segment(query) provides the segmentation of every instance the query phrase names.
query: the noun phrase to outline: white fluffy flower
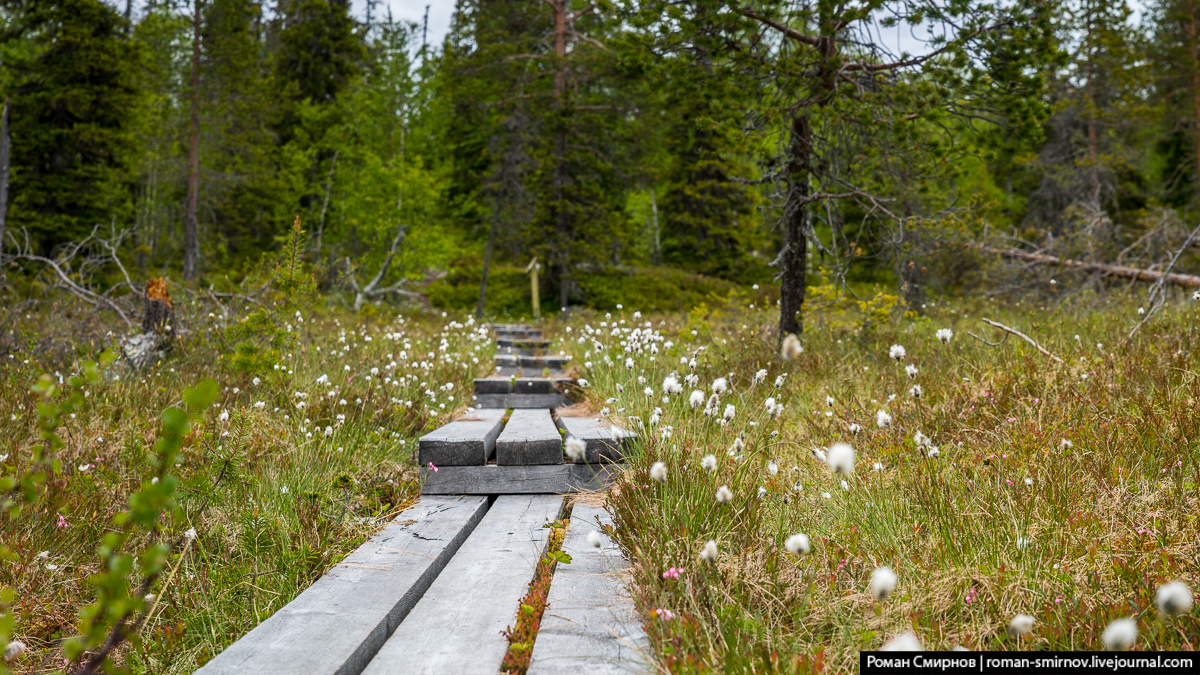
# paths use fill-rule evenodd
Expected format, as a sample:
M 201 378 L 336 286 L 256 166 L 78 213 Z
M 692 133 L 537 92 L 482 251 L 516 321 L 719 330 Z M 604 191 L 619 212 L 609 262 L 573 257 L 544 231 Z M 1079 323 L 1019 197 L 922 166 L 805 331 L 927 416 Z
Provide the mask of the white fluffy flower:
M 649 387 L 645 387 L 644 392 L 643 390 L 644 395 L 650 397 L 654 396 L 654 392 L 653 388 Z
M 650 478 L 658 482 L 665 483 L 667 476 L 667 468 L 664 462 L 659 461 L 653 464 L 650 470 Z
M 891 651 L 904 652 L 923 651 L 923 646 L 915 634 L 910 631 L 895 636 L 881 647 L 880 651 Z
M 774 383 L 774 387 L 777 388 L 783 387 L 784 379 L 786 377 L 786 373 L 777 377 Z
M 779 470 L 778 466 L 775 460 L 770 460 L 767 467 L 768 472 L 773 476 L 777 475 Z
M 915 378 L 919 372 L 919 370 L 914 364 L 910 364 L 905 367 L 906 374 L 911 378 Z
M 230 415 L 229 414 L 227 410 L 223 410 L 221 414 L 219 416 L 219 420 L 222 422 L 228 421 Z
M 682 386 L 675 375 L 670 375 L 664 379 L 662 389 L 665 394 L 680 394 L 682 391 Z
M 590 545 L 595 548 L 599 549 L 602 545 L 602 540 L 600 532 L 596 530 L 592 530 L 587 536 L 587 540 Z
M 783 359 L 788 360 L 795 358 L 803 352 L 803 348 L 798 337 L 794 334 L 790 334 L 784 338 L 781 347 L 781 355 Z
M 572 462 L 577 463 L 584 462 L 586 455 L 586 442 L 574 436 L 568 436 L 565 442 L 565 448 L 567 456 Z
M 886 428 L 892 425 L 892 416 L 884 410 L 879 410 L 876 414 L 876 423 L 878 428 Z
M 939 329 L 936 333 L 936 338 L 943 343 L 949 343 L 953 337 L 953 333 L 951 329 L 945 328 Z
M 709 540 L 702 548 L 699 557 L 702 562 L 714 563 L 717 559 L 718 555 L 718 548 L 716 542 L 713 540 Z
M 862 426 L 856 423 L 851 423 L 848 427 L 849 432 L 856 435 L 862 430 Z
M 264 401 L 257 401 L 254 405 L 253 407 L 260 410 L 266 407 L 264 406 L 266 405 Z
M 1102 643 L 1107 650 L 1114 651 L 1120 651 L 1128 649 L 1136 642 L 1138 631 L 1136 621 L 1130 617 L 1113 621 L 1106 627 L 1101 636 Z
M 1161 613 L 1172 616 L 1180 615 L 1189 612 L 1193 604 L 1193 595 L 1191 589 L 1181 581 L 1172 581 L 1159 587 L 1156 594 L 1156 604 Z
M 691 408 L 695 409 L 700 407 L 705 402 L 705 393 L 700 390 L 695 390 L 690 394 L 689 401 Z
M 717 470 L 717 461 L 714 455 L 710 454 L 702 458 L 701 467 L 709 472 Z
M 909 394 L 914 398 L 921 398 L 923 394 L 923 390 L 920 384 L 916 384 L 909 390 Z
M 725 420 L 731 420 L 735 417 L 736 411 L 734 404 L 727 404 L 724 410 L 723 416 Z
M 712 390 L 716 395 L 720 395 L 724 393 L 728 390 L 728 380 L 724 377 L 715 379 L 712 385 Z
M 10 662 L 25 651 L 26 651 L 26 645 L 20 641 L 12 641 L 7 644 L 3 652 L 5 660 Z
M 855 452 L 851 446 L 845 443 L 836 443 L 829 448 L 826 457 L 826 462 L 833 473 L 841 474 L 851 474 L 854 472 L 855 456 Z
M 765 369 L 761 369 L 756 372 L 754 378 L 754 383 L 761 383 L 765 381 L 768 375 L 768 371 Z
M 715 497 L 717 502 L 724 504 L 729 503 L 733 497 L 731 490 L 726 485 L 722 485 L 717 489 Z
M 902 345 L 894 344 L 889 348 L 889 358 L 899 361 L 906 356 L 906 349 Z
M 801 555 L 810 553 L 811 549 L 809 538 L 804 533 L 799 533 L 789 536 L 785 542 L 785 549 L 789 552 L 796 555 Z
M 931 439 L 918 430 L 915 434 L 913 439 L 916 445 L 919 447 L 927 446 L 931 443 Z
M 580 387 L 585 389 L 589 387 L 589 383 L 588 380 L 582 378 L 577 380 L 577 383 Z
M 1018 614 L 1010 620 L 1007 629 L 1007 634 L 1011 637 L 1020 637 L 1029 635 L 1032 631 L 1033 626 L 1035 621 L 1034 617 L 1026 614 Z
M 872 574 L 869 584 L 869 589 L 873 596 L 879 601 L 883 600 L 894 591 L 898 580 L 896 574 L 888 567 L 881 567 L 875 569 Z

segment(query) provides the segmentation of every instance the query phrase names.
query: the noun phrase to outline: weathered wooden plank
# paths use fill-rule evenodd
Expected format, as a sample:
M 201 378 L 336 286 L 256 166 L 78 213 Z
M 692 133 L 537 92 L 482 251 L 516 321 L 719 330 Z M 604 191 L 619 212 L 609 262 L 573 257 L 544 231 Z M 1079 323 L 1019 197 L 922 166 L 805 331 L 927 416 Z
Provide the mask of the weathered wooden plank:
M 504 395 L 512 392 L 513 384 L 512 378 L 508 377 L 488 377 L 474 379 L 474 393 L 477 395 L 485 394 L 490 395 Z
M 573 508 L 571 521 L 562 548 L 573 559 L 571 565 L 557 565 L 547 599 L 547 606 L 534 644 L 529 675 L 613 674 L 649 671 L 648 642 L 630 596 L 623 586 L 619 574 L 627 565 L 617 548 L 602 531 L 603 548 L 597 550 L 587 542 L 587 536 L 601 524 L 611 524 L 611 517 L 601 508 L 577 502 Z
M 562 507 L 562 498 L 553 496 L 500 496 L 466 542 L 364 671 L 363 675 L 427 674 L 496 675 L 509 644 L 500 631 L 514 623 L 520 600 L 527 591 L 539 558 L 543 555 L 550 530 L 542 525 L 558 517 Z
M 545 350 L 550 344 L 549 340 L 528 338 L 498 337 L 496 341 L 498 347 L 504 349 Z
M 288 675 L 299 673 L 318 675 L 356 675 L 365 667 L 446 566 L 487 510 L 486 497 L 427 497 L 399 514 L 383 531 L 370 539 L 303 593 L 198 670 L 199 675 Z
M 585 461 L 591 463 L 621 461 L 632 439 L 636 438 L 636 433 L 620 427 L 616 427 L 606 420 L 592 417 L 560 417 L 558 421 L 568 434 L 586 442 Z
M 516 355 L 519 360 L 518 365 L 523 368 L 550 369 L 564 369 L 572 357 L 566 356 L 546 355 L 542 356 L 528 355 Z M 496 359 L 508 355 L 497 355 Z M 502 365 L 497 359 L 497 364 Z
M 515 409 L 510 416 L 504 430 L 496 440 L 496 464 L 504 466 L 509 465 L 528 465 L 559 464 L 563 463 L 563 437 L 554 422 L 548 408 L 539 409 Z
M 488 377 L 474 379 L 474 393 L 495 395 L 504 394 L 554 394 L 559 393 L 558 386 L 566 386 L 574 381 L 570 378 L 562 377 L 527 377 L 515 378 L 495 377 Z
M 572 405 L 572 401 L 564 395 L 560 394 L 480 394 L 475 396 L 475 404 L 482 409 L 546 409 Z
M 426 494 L 553 494 L 603 490 L 625 466 L 618 464 L 562 464 L 558 465 L 523 466 L 502 466 L 490 465 L 478 467 L 449 467 L 434 473 L 422 468 L 422 474 L 425 479 L 422 492 Z
M 489 409 L 478 409 L 424 436 L 419 439 L 419 462 L 424 466 L 431 462 L 438 466 L 481 465 L 486 464 L 494 451 L 496 440 L 501 435 L 503 410 Z

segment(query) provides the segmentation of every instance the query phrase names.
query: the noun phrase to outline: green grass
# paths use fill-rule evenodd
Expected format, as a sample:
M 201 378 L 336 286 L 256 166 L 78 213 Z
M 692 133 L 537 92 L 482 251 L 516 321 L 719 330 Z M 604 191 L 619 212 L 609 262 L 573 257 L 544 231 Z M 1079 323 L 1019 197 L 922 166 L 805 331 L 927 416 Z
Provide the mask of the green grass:
M 644 353 L 625 353 L 609 325 L 592 323 L 605 350 L 585 354 L 593 404 L 645 433 L 636 460 L 610 497 L 618 539 L 632 561 L 636 597 L 661 665 L 670 672 L 855 671 L 860 650 L 874 649 L 901 632 L 914 631 L 927 649 L 1098 649 L 1103 628 L 1115 618 L 1137 616 L 1140 649 L 1195 649 L 1200 646 L 1198 613 L 1163 620 L 1153 605 L 1156 587 L 1177 578 L 1195 589 L 1200 581 L 1198 474 L 1200 380 L 1194 346 L 1200 343 L 1200 303 L 1180 301 L 1126 345 L 1121 338 L 1135 321 L 1134 306 L 1119 302 L 1105 311 L 996 302 L 934 303 L 927 319 L 903 319 L 864 333 L 839 317 L 810 317 L 803 355 L 786 363 L 776 354 L 771 313 L 732 309 L 706 322 L 654 321 L 656 339 Z M 733 403 L 737 415 L 725 427 L 688 405 L 690 386 L 663 402 L 662 381 L 671 372 L 696 375 L 707 397 L 716 378 L 727 377 L 731 385 L 717 409 Z M 1018 327 L 1066 360 L 1056 365 L 1016 338 L 991 348 L 966 335 L 981 332 L 983 316 Z M 845 484 L 811 453 L 837 442 L 853 444 L 858 468 Z M 879 603 L 866 589 L 873 569 L 888 565 L 900 576 L 896 593 Z M 813 552 L 797 559 L 782 548 L 786 537 L 799 531 L 812 538 Z M 1030 637 L 1008 638 L 1005 627 L 1017 613 L 1037 619 Z M 711 538 L 721 551 L 715 565 L 697 560 L 702 546 Z M 940 453 L 933 459 L 913 441 L 917 431 L 930 436 Z M 660 484 L 648 477 L 651 463 L 666 463 L 668 479 Z M 769 396 L 786 406 L 778 420 L 763 409 Z M 874 414 L 884 408 L 895 418 L 890 428 L 877 428 Z M 905 345 L 908 355 L 900 363 L 887 358 L 890 344 Z M 717 504 L 714 493 L 723 484 L 735 494 L 730 504 Z M 942 345 L 933 334 L 942 327 L 954 329 L 953 341 Z M 699 468 L 708 453 L 719 460 L 714 473 Z M 686 569 L 676 580 L 661 576 L 670 566 Z M 728 455 L 737 436 L 745 442 L 738 458 Z M 920 400 L 907 394 L 914 383 L 925 390 Z M 669 609 L 675 619 L 655 618 L 656 608 Z M 920 368 L 915 378 L 907 377 L 906 364 Z M 759 368 L 767 371 L 765 382 L 753 382 Z M 696 355 L 695 369 L 681 363 Z
M 171 541 L 190 526 L 199 533 L 172 580 L 157 584 L 158 610 L 136 641 L 120 650 L 117 660 L 136 673 L 189 673 L 288 602 L 417 496 L 419 475 L 412 459 L 417 437 L 469 403 L 472 379 L 488 367 L 494 350 L 474 325 L 452 324 L 433 313 L 414 317 L 313 316 L 295 328 L 300 341 L 254 383 L 253 376 L 231 373 L 222 357 L 228 352 L 213 321 L 205 319 L 171 356 L 149 371 L 135 374 L 115 364 L 99 384 L 88 389 L 84 407 L 58 431 L 64 442 L 62 475 L 52 477 L 42 500 L 3 525 L 3 542 L 16 556 L 0 563 L 0 585 L 16 590 L 14 636 L 30 648 L 13 666 L 16 672 L 43 672 L 64 667 L 60 641 L 76 634 L 80 609 L 96 598 L 87 578 L 100 570 L 96 549 L 104 532 L 151 471 L 148 454 L 159 431 L 159 412 L 178 403 L 182 389 L 206 377 L 216 378 L 222 394 L 184 440 L 181 458 L 174 471 L 181 481 L 176 496 L 185 517 L 179 525 L 165 521 L 161 532 L 132 542 L 134 552 L 155 541 Z M 83 361 L 73 351 L 57 351 L 27 360 L 21 351 L 0 366 L 0 419 L 4 420 L 0 471 L 20 473 L 38 439 L 35 395 L 28 388 L 43 370 L 69 375 Z M 325 373 L 328 385 L 316 382 Z
M 617 540 L 632 563 L 633 593 L 662 669 L 673 672 L 856 671 L 858 653 L 912 630 L 928 649 L 1099 649 L 1101 631 L 1115 617 L 1138 617 L 1138 649 L 1200 648 L 1198 611 L 1163 621 L 1153 603 L 1158 584 L 1175 579 L 1200 586 L 1198 472 L 1200 303 L 1177 301 L 1126 344 L 1136 305 L 1118 296 L 1083 306 L 964 299 L 931 301 L 926 317 L 896 316 L 861 327 L 856 316 L 827 311 L 806 317 L 805 352 L 790 362 L 779 358 L 767 296 L 733 293 L 683 313 L 637 315 L 638 304 L 547 320 L 543 326 L 588 381 L 588 405 L 643 432 L 627 471 L 608 496 Z M 17 555 L 0 563 L 0 585 L 16 590 L 14 636 L 30 647 L 12 666 L 17 673 L 62 669 L 61 640 L 77 634 L 79 610 L 96 597 L 87 577 L 98 571 L 97 544 L 113 518 L 146 478 L 161 410 L 178 404 L 182 390 L 205 377 L 217 378 L 222 396 L 184 439 L 177 496 L 184 518 L 132 543 L 135 549 L 195 526 L 199 537 L 177 562 L 180 571 L 157 585 L 158 608 L 137 639 L 117 651 L 118 662 L 137 673 L 188 673 L 284 605 L 418 495 L 415 439 L 468 404 L 471 379 L 490 370 L 493 347 L 463 315 L 366 313 L 358 316 L 304 310 L 292 329 L 299 339 L 257 383 L 231 369 L 216 320 L 197 318 L 181 345 L 152 371 L 132 375 L 114 365 L 62 431 L 64 472 L 50 480 L 45 498 L 2 526 L 3 542 Z M 0 420 L 4 420 L 0 472 L 20 471 L 38 440 L 31 383 L 44 371 L 69 376 L 101 341 L 45 341 L 55 320 L 48 314 L 27 319 L 20 349 L 0 365 Z M 735 416 L 724 427 L 687 403 L 692 386 L 662 402 L 663 379 L 694 374 L 707 398 L 716 377 L 730 381 L 718 411 L 733 403 Z M 990 317 L 1026 332 L 1066 361 L 1057 365 L 1014 337 L 994 348 L 968 337 L 967 331 L 999 339 L 979 318 Z M 842 481 L 811 453 L 841 440 L 855 446 L 858 470 Z M 895 593 L 879 603 L 866 591 L 870 574 L 878 566 L 892 567 L 900 579 Z M 799 531 L 811 537 L 813 552 L 798 558 L 783 550 L 784 539 Z M 1007 637 L 1006 625 L 1018 612 L 1036 617 L 1030 637 Z M 719 545 L 716 563 L 701 562 L 697 555 L 710 538 Z M 918 430 L 940 448 L 934 459 L 913 442 Z M 663 484 L 648 477 L 656 460 L 668 466 Z M 763 406 L 768 396 L 785 406 L 777 420 Z M 894 416 L 888 429 L 874 425 L 880 408 Z M 900 363 L 887 358 L 892 343 L 908 350 Z M 728 505 L 713 498 L 722 484 L 735 495 Z M 933 337 L 944 326 L 956 334 L 948 345 Z M 719 461 L 712 474 L 700 467 L 708 453 Z M 684 568 L 677 580 L 662 577 L 669 567 Z M 739 436 L 741 457 L 727 454 Z

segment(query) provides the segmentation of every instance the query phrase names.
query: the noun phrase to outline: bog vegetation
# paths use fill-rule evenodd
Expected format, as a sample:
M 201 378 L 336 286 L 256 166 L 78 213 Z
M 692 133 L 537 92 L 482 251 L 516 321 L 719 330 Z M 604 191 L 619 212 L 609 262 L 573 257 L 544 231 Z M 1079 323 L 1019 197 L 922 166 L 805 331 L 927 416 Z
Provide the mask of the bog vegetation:
M 188 673 L 282 606 L 420 493 L 415 440 L 471 405 L 471 380 L 493 369 L 488 321 L 534 317 L 573 360 L 580 404 L 642 433 L 609 502 L 657 663 L 667 671 L 853 671 L 857 650 L 884 645 L 982 649 L 1197 648 L 1197 355 L 1200 267 L 1200 20 L 1190 0 L 1103 0 L 927 1 L 723 0 L 459 0 L 443 39 L 372 0 L 0 0 L 0 549 L 0 671 Z M 512 625 L 511 668 L 525 664 L 551 560 Z

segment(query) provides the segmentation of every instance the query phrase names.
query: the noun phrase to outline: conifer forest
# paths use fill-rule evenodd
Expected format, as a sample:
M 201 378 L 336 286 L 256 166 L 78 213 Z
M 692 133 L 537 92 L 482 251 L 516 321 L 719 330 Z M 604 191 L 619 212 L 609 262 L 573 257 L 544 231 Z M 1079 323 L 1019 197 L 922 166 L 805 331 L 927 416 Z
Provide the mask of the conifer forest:
M 445 31 L 395 0 L 0 0 L 0 673 L 229 673 L 226 659 L 315 584 L 325 583 L 467 468 L 430 460 L 431 434 L 490 410 L 508 435 L 537 395 L 554 430 L 551 462 L 588 470 L 593 490 L 545 488 L 569 495 L 498 626 L 462 649 L 499 641 L 503 659 L 487 672 L 549 674 L 538 640 L 572 568 L 586 565 L 570 527 L 614 562 L 641 673 L 862 672 L 859 655 L 880 650 L 1193 653 L 1200 648 L 1200 316 L 1200 0 L 454 0 Z M 601 461 L 574 436 L 573 417 L 602 424 L 624 453 Z M 379 660 L 326 669 L 315 660 L 295 673 L 384 673 Z M 493 433 L 480 466 L 505 464 Z M 579 524 L 587 508 L 609 519 Z

